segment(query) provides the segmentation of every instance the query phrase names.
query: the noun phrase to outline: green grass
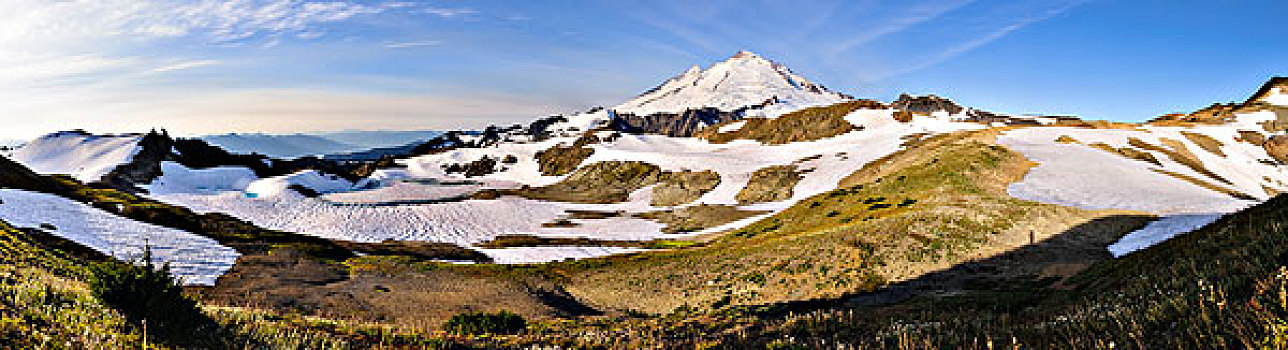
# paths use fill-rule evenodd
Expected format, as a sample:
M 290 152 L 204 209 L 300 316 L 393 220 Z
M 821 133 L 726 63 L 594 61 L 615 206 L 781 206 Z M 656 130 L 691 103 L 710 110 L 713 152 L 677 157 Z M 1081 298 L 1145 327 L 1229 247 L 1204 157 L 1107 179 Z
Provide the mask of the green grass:
M 915 163 L 901 166 L 870 181 L 811 197 L 788 209 L 700 247 L 555 264 L 548 267 L 572 293 L 592 304 L 664 314 L 684 305 L 704 310 L 718 304 L 733 306 L 826 298 L 877 288 L 889 281 L 936 270 L 963 260 L 989 243 L 996 233 L 1006 231 L 1042 215 L 1088 215 L 1076 210 L 1018 200 L 1005 196 L 1005 184 L 1022 175 L 1029 165 L 1022 157 L 1003 148 L 975 141 L 960 140 L 915 150 Z
M 140 331 L 129 324 L 123 316 L 94 297 L 82 280 L 90 276 L 90 271 L 77 259 L 66 254 L 46 248 L 26 234 L 0 221 L 0 344 L 13 348 L 81 349 L 86 348 L 119 349 L 135 349 L 143 346 L 144 338 Z
M 904 307 L 898 312 L 879 312 L 841 308 L 764 321 L 765 331 L 728 340 L 731 347 L 789 346 L 935 348 L 985 347 L 989 343 L 996 347 L 1055 348 L 1280 348 L 1288 345 L 1288 268 L 1283 258 L 1288 253 L 1288 197 L 1281 197 L 1229 217 L 1212 225 L 1133 254 L 1097 264 L 1070 281 L 1079 287 L 1073 290 L 1026 289 L 1023 285 L 1009 286 L 990 295 L 958 300 L 924 300 Z
M 508 311 L 503 310 L 494 313 L 484 312 L 469 312 L 455 315 L 444 324 L 443 329 L 450 333 L 468 335 L 503 334 L 517 334 L 527 329 L 527 322 L 523 317 Z

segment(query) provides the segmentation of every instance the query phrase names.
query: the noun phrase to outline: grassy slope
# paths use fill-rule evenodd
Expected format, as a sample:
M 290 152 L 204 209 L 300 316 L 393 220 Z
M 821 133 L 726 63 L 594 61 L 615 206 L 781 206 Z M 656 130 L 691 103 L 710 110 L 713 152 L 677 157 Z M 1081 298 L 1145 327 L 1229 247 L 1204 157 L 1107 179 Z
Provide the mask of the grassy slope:
M 875 163 L 848 180 L 853 185 L 807 199 L 796 206 L 701 247 L 552 265 L 547 269 L 563 280 L 570 292 L 589 303 L 611 309 L 631 309 L 662 314 L 683 306 L 702 308 L 732 304 L 760 304 L 831 297 L 866 290 L 976 258 L 989 256 L 1029 243 L 1030 231 L 1040 240 L 1110 212 L 1094 212 L 1012 199 L 1004 193 L 1005 184 L 1020 179 L 1030 165 L 1021 155 L 991 144 L 987 133 L 943 136 L 913 145 L 911 149 Z
M 894 304 L 869 306 L 847 303 L 845 298 L 806 308 L 791 305 L 724 309 L 713 311 L 681 309 L 661 317 L 629 318 L 568 323 L 537 331 L 515 342 L 522 344 L 558 344 L 571 347 L 800 348 L 1288 348 L 1288 240 L 1288 196 L 1281 196 L 1190 233 L 1122 258 L 1101 261 L 1057 283 L 1008 283 L 989 286 L 971 294 L 929 295 Z M 777 217 L 802 219 L 776 223 L 770 219 L 712 244 L 710 252 L 737 256 L 728 245 L 740 242 L 740 248 L 755 252 L 756 238 L 782 244 L 839 231 L 862 234 L 862 226 L 846 225 L 811 215 L 808 209 L 840 211 L 856 209 L 857 205 L 834 207 L 825 201 L 845 202 L 849 192 L 878 191 L 853 195 L 864 198 L 910 188 L 925 189 L 924 181 L 947 184 L 929 189 L 957 189 L 961 193 L 939 193 L 910 208 L 877 216 L 876 222 L 927 211 L 942 214 L 999 209 L 992 206 L 1005 204 L 1023 215 L 993 216 L 994 220 L 1053 215 L 1050 206 L 1006 202 L 1016 200 L 994 196 L 996 185 L 988 185 L 991 172 L 1002 183 L 1013 175 L 986 170 L 1007 169 L 1009 152 L 967 139 L 941 137 L 923 141 L 911 151 L 881 160 L 850 180 L 865 187 L 844 189 L 816 199 L 825 203 L 811 207 L 810 200 Z M 698 267 L 711 267 L 701 249 L 675 252 L 667 259 L 645 256 L 626 258 L 596 268 L 633 274 L 640 287 L 649 286 L 651 274 L 645 269 L 622 272 L 621 266 L 640 265 L 678 277 L 679 260 Z M 905 220 L 907 232 L 928 226 Z M 935 164 L 960 161 L 966 163 L 935 169 Z M 1014 255 L 1002 255 L 982 261 L 1011 259 Z M 891 236 L 906 228 L 889 227 Z M 917 155 L 925 146 L 936 151 Z M 879 247 L 869 256 L 881 256 Z M 1053 242 L 1066 237 L 1047 237 Z M 978 219 L 963 222 L 989 223 Z
M 0 342 L 4 347 L 29 348 L 79 349 L 83 348 L 124 349 L 140 348 L 143 342 L 141 333 L 126 322 L 123 316 L 94 299 L 83 281 L 89 272 L 76 259 L 59 252 L 47 249 L 27 235 L 0 221 Z
M 1084 348 L 1283 348 L 1288 345 L 1288 268 L 1284 259 L 1288 254 L 1288 197 L 1280 196 L 1263 204 L 1226 217 L 1212 225 L 1127 256 L 1098 263 L 1069 281 L 1078 288 L 1070 290 L 1023 290 L 1014 286 L 997 292 L 993 298 L 1012 298 L 1022 295 L 1031 300 L 1008 308 L 989 308 L 981 299 L 950 303 L 942 300 L 913 303 L 896 310 L 835 309 L 764 321 L 758 325 L 758 331 L 733 338 L 726 345 L 736 347 L 792 346 L 835 347 L 841 344 L 862 347 L 937 348 L 971 347 Z
M 75 245 L 52 236 L 36 235 L 18 230 L 0 220 L 0 348 L 27 349 L 117 349 L 168 348 L 177 340 L 143 336 L 141 324 L 131 323 L 120 313 L 94 297 L 87 285 L 93 274 L 81 254 L 69 254 L 57 247 L 71 247 Z M 398 332 L 390 325 L 331 320 L 245 308 L 205 307 L 205 314 L 215 322 L 215 329 L 206 330 L 220 337 L 203 337 L 200 344 L 194 345 L 190 336 L 176 342 L 202 348 L 299 349 L 423 348 L 455 348 L 453 339 L 443 339 L 441 335 Z M 469 341 L 475 345 L 486 346 L 490 341 L 484 339 Z

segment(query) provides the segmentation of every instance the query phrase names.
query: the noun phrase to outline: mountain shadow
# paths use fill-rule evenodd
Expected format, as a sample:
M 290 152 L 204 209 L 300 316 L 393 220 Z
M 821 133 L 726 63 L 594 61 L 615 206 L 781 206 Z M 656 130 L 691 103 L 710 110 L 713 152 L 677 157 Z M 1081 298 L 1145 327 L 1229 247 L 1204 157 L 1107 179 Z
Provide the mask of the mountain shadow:
M 974 301 L 994 304 L 979 306 L 1009 308 L 1022 306 L 1030 299 L 1044 295 L 1046 291 L 1058 291 L 1073 288 L 1067 282 L 1068 278 L 1099 262 L 1113 258 L 1106 248 L 1127 233 L 1145 226 L 1156 218 L 1146 215 L 1112 215 L 1094 219 L 1075 226 L 1055 235 L 988 258 L 973 260 L 902 282 L 891 284 L 872 292 L 852 293 L 833 298 L 778 303 L 755 307 L 764 316 L 770 317 L 828 309 L 886 307 L 912 301 L 923 301 L 975 299 L 980 296 L 988 296 L 983 300 Z M 1024 298 L 1016 298 L 1019 294 L 1007 292 L 1024 291 Z M 997 295 L 1007 295 L 1007 298 L 988 300 Z

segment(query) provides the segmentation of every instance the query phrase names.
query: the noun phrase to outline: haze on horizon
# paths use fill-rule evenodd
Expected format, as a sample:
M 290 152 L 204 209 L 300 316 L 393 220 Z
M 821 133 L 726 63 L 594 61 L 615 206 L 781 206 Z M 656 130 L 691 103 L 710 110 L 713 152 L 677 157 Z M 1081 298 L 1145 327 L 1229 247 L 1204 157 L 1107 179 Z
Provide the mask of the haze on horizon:
M 1267 1 L 1241 2 L 1073 0 L 1039 1 L 1008 0 L 857 1 L 713 1 L 697 4 L 687 1 L 597 2 L 206 0 L 4 0 L 0 10 L 0 139 L 26 139 L 52 131 L 81 128 L 96 132 L 140 132 L 158 126 L 180 135 L 243 132 L 287 133 L 347 130 L 476 128 L 620 103 L 695 64 L 706 66 L 744 49 L 756 52 L 836 91 L 889 102 L 903 92 L 940 95 L 969 106 L 1016 114 L 1075 114 L 1088 118 L 1132 121 L 1244 98 L 1271 76 L 1288 74 L 1288 43 L 1279 17 L 1288 3 Z

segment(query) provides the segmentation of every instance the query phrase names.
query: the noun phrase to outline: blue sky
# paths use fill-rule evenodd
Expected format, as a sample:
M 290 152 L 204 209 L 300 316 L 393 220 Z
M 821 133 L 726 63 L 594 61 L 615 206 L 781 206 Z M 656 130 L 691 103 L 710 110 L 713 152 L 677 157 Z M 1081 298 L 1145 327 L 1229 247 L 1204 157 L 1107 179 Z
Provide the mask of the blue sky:
M 525 121 L 534 117 L 620 103 L 694 64 L 709 65 L 745 48 L 780 62 L 812 80 L 855 96 L 890 101 L 903 92 L 941 95 L 975 107 L 1016 114 L 1074 114 L 1094 119 L 1135 120 L 1244 98 L 1272 75 L 1288 75 L 1288 33 L 1282 23 L 1288 4 L 1281 1 L 950 0 L 928 1 L 523 1 L 86 0 L 77 1 L 0 0 L 0 122 L 0 139 L 25 138 L 61 129 L 82 128 L 100 132 L 129 132 L 164 126 L 179 134 L 235 132 L 302 132 L 348 129 L 427 129 L 472 128 Z

